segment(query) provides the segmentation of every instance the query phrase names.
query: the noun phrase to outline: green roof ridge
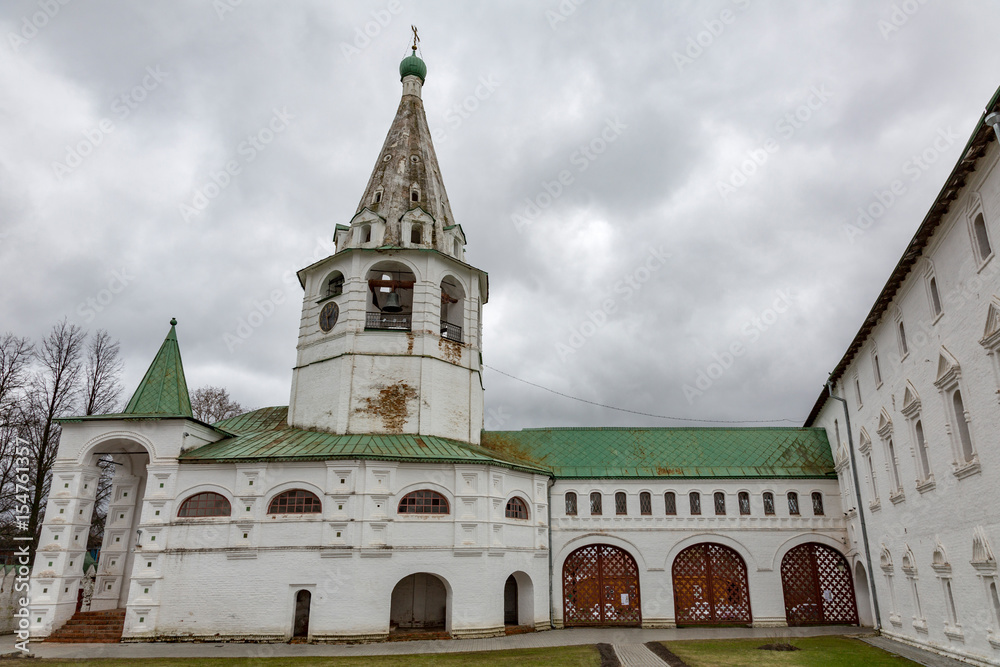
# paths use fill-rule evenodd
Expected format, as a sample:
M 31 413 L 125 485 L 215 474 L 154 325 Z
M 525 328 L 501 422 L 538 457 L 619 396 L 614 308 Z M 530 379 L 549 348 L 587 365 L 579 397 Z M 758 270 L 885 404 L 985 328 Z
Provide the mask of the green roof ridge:
M 193 417 L 192 410 L 175 329 L 177 323 L 176 319 L 170 319 L 171 328 L 150 366 L 122 414 L 139 414 Z

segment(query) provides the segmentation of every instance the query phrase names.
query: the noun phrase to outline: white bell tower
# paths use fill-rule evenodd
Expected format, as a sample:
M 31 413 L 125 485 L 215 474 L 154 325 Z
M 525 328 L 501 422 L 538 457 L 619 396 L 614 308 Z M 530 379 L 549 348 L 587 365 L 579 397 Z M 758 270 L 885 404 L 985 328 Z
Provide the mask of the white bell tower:
M 298 428 L 360 434 L 382 433 L 438 436 L 478 444 L 483 424 L 483 389 L 481 373 L 481 311 L 488 298 L 487 273 L 463 262 L 466 237 L 452 215 L 420 98 L 427 67 L 415 52 L 400 63 L 403 96 L 359 206 L 349 224 L 335 227 L 336 253 L 297 273 L 305 292 L 288 416 L 289 424 Z

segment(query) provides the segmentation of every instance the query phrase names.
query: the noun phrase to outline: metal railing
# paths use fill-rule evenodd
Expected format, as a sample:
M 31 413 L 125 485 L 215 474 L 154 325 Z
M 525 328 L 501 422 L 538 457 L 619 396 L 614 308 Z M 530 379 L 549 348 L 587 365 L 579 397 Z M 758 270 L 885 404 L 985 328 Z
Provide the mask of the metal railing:
M 411 313 L 403 313 L 366 312 L 366 318 L 365 329 L 400 330 L 411 331 Z
M 442 321 L 441 324 L 441 337 L 455 342 L 462 343 L 462 327 L 451 323 Z

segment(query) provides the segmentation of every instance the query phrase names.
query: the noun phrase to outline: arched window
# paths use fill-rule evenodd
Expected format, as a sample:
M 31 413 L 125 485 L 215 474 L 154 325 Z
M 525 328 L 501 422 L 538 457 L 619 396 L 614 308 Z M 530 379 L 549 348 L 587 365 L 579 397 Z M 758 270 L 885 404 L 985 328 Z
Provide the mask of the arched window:
M 625 492 L 617 492 L 615 495 L 615 505 L 616 515 L 627 515 L 627 498 Z
M 296 514 L 317 513 L 321 512 L 321 503 L 318 497 L 310 491 L 299 489 L 293 489 L 279 494 L 272 499 L 269 505 L 268 514 Z
M 577 494 L 574 492 L 567 492 L 565 495 L 565 513 L 569 516 L 577 516 Z
M 459 343 L 463 342 L 463 329 L 465 313 L 465 306 L 464 302 L 465 292 L 458 280 L 451 276 L 446 276 L 441 283 L 441 316 L 440 320 L 442 337 Z
M 722 492 L 715 492 L 714 495 L 714 501 L 715 513 L 718 517 L 726 514 L 726 509 L 725 494 Z
M 409 493 L 400 500 L 397 510 L 399 514 L 411 513 L 416 514 L 449 514 L 449 505 L 447 499 L 440 493 L 430 490 L 420 490 Z
M 775 515 L 775 511 L 774 498 L 773 493 L 769 492 L 763 492 L 763 503 L 765 515 Z
M 748 492 L 739 492 L 738 497 L 739 509 L 741 515 L 751 515 L 750 498 Z
M 701 515 L 701 510 L 700 493 L 695 491 L 689 493 L 690 515 Z
M 370 225 L 364 225 L 362 228 L 361 237 L 363 243 L 367 243 L 371 242 L 372 238 L 372 231 Z
M 665 509 L 665 514 L 668 516 L 673 516 L 677 514 L 676 503 L 676 495 L 672 490 L 664 493 Z
M 602 493 L 595 491 L 590 494 L 591 515 L 602 515 Z
M 382 198 L 382 194 L 383 194 L 381 190 L 379 190 L 374 193 L 374 203 L 377 204 L 381 202 Z
M 217 493 L 209 492 L 202 492 L 185 499 L 178 510 L 178 517 L 185 518 L 231 516 L 231 506 L 229 501 L 223 496 Z
M 796 492 L 788 492 L 787 497 L 789 512 L 790 515 L 796 516 L 800 514 L 798 499 L 798 496 Z
M 819 516 L 824 515 L 824 509 L 823 498 L 822 493 L 818 492 L 813 492 L 811 495 L 813 510 L 814 515 Z
M 961 448 L 961 453 L 964 458 L 964 462 L 971 462 L 974 456 L 969 425 L 966 418 L 963 400 L 960 391 L 956 390 L 953 395 L 953 399 L 954 417 L 959 437 Z
M 420 195 L 418 190 L 415 189 L 411 191 L 411 201 L 414 202 L 418 202 L 420 199 Z
M 326 282 L 324 297 L 334 297 L 342 294 L 345 281 L 343 274 L 339 272 L 335 272 L 329 276 Z
M 422 244 L 422 226 L 418 224 L 413 224 L 411 227 L 411 235 L 410 242 L 414 244 Z
M 507 501 L 505 512 L 506 518 L 521 519 L 528 519 L 528 508 L 526 502 L 522 499 L 516 496 Z
M 652 514 L 651 501 L 651 494 L 648 492 L 641 492 L 639 496 L 640 502 L 640 514 L 643 515 L 648 516 Z
M 931 298 L 933 314 L 935 317 L 942 312 L 942 307 L 939 293 L 936 281 L 936 278 L 932 277 L 929 282 L 929 289 Z
M 980 262 L 983 262 L 992 255 L 992 250 L 987 231 L 983 214 L 979 213 L 976 217 L 973 224 L 973 231 L 975 238 Z

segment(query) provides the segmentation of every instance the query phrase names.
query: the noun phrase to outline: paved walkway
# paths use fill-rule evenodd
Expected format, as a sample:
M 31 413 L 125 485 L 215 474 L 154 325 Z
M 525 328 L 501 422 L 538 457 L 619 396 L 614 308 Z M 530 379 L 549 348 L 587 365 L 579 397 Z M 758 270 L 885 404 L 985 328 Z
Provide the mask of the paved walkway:
M 622 667 L 663 667 L 667 664 L 652 652 L 649 648 L 642 644 L 618 644 L 613 646 L 615 652 Z
M 862 637 L 865 642 L 891 653 L 899 655 L 926 667 L 969 667 L 968 663 L 910 646 L 906 644 L 880 636 L 876 637 Z
M 687 628 L 683 629 L 589 628 L 564 629 L 485 639 L 410 641 L 363 644 L 305 644 L 189 643 L 59 644 L 31 643 L 31 652 L 39 658 L 104 658 L 279 657 L 400 655 L 423 653 L 451 653 L 607 643 L 617 647 L 623 645 L 640 645 L 650 641 L 667 641 L 709 639 L 754 638 L 768 639 L 828 635 L 853 635 L 870 633 L 870 629 L 848 626 L 827 626 L 795 628 Z M 12 635 L 0 636 L 0 654 L 13 652 L 15 639 Z

